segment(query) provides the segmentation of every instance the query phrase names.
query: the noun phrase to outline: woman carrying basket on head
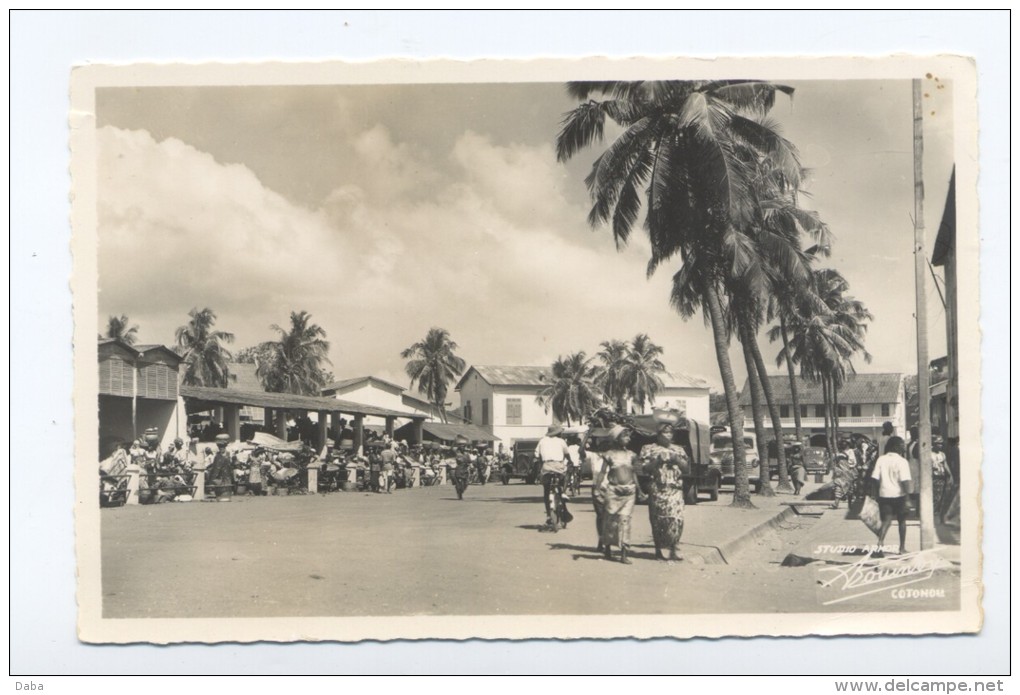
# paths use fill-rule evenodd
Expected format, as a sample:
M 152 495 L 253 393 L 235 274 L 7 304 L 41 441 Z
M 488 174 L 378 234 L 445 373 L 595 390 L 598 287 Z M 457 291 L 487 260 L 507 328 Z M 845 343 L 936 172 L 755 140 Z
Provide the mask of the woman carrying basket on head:
M 605 502 L 601 540 L 605 559 L 612 559 L 612 546 L 620 547 L 620 563 L 631 564 L 628 554 L 630 539 L 631 518 L 635 504 L 637 489 L 637 480 L 635 472 L 636 455 L 627 448 L 631 438 L 631 430 L 617 424 L 609 432 L 609 450 L 602 454 L 606 464 L 602 474 L 605 478 Z M 596 487 L 600 487 L 603 481 L 596 481 Z

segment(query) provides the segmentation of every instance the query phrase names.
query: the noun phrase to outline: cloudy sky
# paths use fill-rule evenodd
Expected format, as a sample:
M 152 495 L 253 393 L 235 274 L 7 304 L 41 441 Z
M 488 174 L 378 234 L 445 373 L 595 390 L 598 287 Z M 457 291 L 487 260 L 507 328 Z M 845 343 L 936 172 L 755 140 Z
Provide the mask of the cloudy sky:
M 217 327 L 236 334 L 235 350 L 271 338 L 270 324 L 286 325 L 291 311 L 308 310 L 329 335 L 334 373 L 340 378 L 370 374 L 407 384 L 399 353 L 436 325 L 449 329 L 467 363 L 541 365 L 571 351 L 595 352 L 600 341 L 645 332 L 664 347 L 667 367 L 721 384 L 709 331 L 699 318 L 685 323 L 668 307 L 669 269 L 646 281 L 647 242 L 637 233 L 628 247 L 617 253 L 608 230 L 588 228 L 584 177 L 599 150 L 584 152 L 567 165 L 556 163 L 553 145 L 562 115 L 573 106 L 561 84 L 108 88 L 97 91 L 99 155 L 99 321 L 125 313 L 139 328 L 140 342 L 169 343 L 192 307 L 212 307 L 219 317 Z M 797 82 L 794 100 L 779 99 L 773 114 L 811 169 L 804 206 L 818 210 L 838 238 L 830 259 L 876 316 L 866 343 L 875 360 L 860 370 L 908 372 L 914 369 L 912 230 L 911 90 L 909 81 L 853 81 Z M 926 220 L 930 247 L 939 222 L 952 163 L 951 89 L 926 84 Z M 945 354 L 942 304 L 929 282 L 930 356 Z M 731 350 L 739 381 L 745 376 L 738 349 Z M 766 356 L 777 352 L 762 339 Z

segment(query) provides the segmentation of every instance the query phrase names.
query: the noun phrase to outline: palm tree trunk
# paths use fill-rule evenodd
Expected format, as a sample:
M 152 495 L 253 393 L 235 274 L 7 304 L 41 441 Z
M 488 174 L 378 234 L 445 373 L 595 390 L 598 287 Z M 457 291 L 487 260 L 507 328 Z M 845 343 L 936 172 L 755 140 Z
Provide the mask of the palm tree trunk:
M 791 393 L 794 412 L 794 417 L 796 437 L 798 442 L 803 442 L 804 436 L 801 419 L 800 404 L 797 381 L 794 365 L 789 350 L 789 342 L 785 320 L 781 314 L 780 319 L 781 332 L 784 348 L 784 353 L 786 357 L 787 368 L 791 387 Z M 782 469 L 781 476 L 780 489 L 784 489 L 782 482 Z
M 834 458 L 837 451 L 836 440 L 837 442 L 837 424 L 835 398 L 835 377 L 830 377 L 829 383 L 830 417 L 830 444 L 832 457 L 834 463 Z
M 778 478 L 778 489 L 782 491 L 792 491 L 792 485 L 789 478 L 785 453 L 782 425 L 779 408 L 775 400 L 771 382 L 767 373 L 763 357 L 753 334 L 750 341 L 751 351 L 760 380 L 772 423 L 777 452 Z M 770 477 L 766 474 L 764 478 L 769 488 L 771 488 Z M 763 474 L 768 472 L 763 470 Z
M 735 381 L 729 357 L 723 313 L 717 291 L 714 287 L 708 286 L 703 289 L 704 305 L 708 309 L 713 332 L 713 338 L 725 394 L 734 453 L 734 494 L 732 506 L 742 508 L 755 508 L 750 498 L 745 456 L 746 456 L 742 433 L 742 417 L 739 406 Z
M 829 409 L 828 382 L 827 376 L 822 376 L 821 381 L 823 396 L 823 422 L 826 446 L 828 452 L 830 448 L 829 444 L 830 440 L 829 419 L 830 413 Z
M 838 445 L 840 438 L 839 432 L 840 430 L 838 388 L 838 384 L 835 378 L 833 378 L 832 389 L 833 406 L 834 428 L 834 441 L 838 451 Z
M 739 327 L 741 342 L 745 360 L 751 397 L 756 440 L 759 456 L 759 494 L 768 497 L 775 494 L 769 482 L 768 444 L 764 421 L 762 398 L 762 388 L 752 350 L 753 336 L 745 321 L 739 320 Z
M 831 470 L 835 454 L 834 448 L 833 421 L 833 417 L 834 413 L 832 405 L 832 381 L 830 376 L 826 375 L 823 379 L 823 386 L 825 417 L 825 426 L 827 449 L 829 456 L 829 467 Z

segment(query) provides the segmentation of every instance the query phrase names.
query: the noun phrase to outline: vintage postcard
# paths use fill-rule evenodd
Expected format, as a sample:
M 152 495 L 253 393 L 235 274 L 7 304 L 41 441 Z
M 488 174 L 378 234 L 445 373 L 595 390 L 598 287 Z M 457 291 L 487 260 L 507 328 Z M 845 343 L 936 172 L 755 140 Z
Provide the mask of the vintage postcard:
M 976 72 L 966 57 L 683 59 L 88 65 L 73 70 L 70 119 L 74 274 L 76 490 L 79 637 L 90 643 L 891 634 L 976 633 L 982 625 Z

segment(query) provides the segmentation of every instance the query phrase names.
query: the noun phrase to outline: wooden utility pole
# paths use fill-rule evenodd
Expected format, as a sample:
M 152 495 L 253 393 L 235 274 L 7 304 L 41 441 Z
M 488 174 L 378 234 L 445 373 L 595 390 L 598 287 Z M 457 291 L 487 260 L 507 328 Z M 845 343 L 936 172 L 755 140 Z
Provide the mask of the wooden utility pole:
M 919 445 L 918 449 L 920 476 L 919 486 L 920 500 L 920 539 L 921 551 L 934 548 L 935 538 L 932 488 L 930 396 L 925 274 L 926 253 L 923 214 L 924 195 L 923 176 L 923 142 L 922 87 L 920 79 L 913 79 L 913 142 L 914 164 L 914 256 L 916 307 L 917 365 L 919 414 Z

